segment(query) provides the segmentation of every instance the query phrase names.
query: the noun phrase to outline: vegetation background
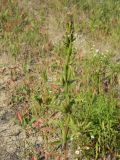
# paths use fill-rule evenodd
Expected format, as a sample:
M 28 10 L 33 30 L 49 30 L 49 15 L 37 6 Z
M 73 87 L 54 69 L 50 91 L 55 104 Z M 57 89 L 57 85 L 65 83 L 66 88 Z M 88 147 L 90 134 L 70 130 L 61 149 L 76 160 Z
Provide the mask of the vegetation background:
M 3 143 L 0 145 L 1 155 L 1 159 L 10 160 L 60 160 L 120 160 L 120 0 L 21 0 L 0 0 L 0 54 L 1 58 L 0 63 L 0 92 L 1 96 L 0 101 L 0 139 Z

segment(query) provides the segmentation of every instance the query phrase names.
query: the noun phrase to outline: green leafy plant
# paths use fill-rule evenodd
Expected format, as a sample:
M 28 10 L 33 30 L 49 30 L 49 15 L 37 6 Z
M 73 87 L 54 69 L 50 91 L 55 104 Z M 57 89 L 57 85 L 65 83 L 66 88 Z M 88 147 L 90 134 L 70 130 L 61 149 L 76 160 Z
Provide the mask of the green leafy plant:
M 22 72 L 21 76 L 19 78 L 17 71 L 11 68 L 11 79 L 14 84 L 24 81 L 26 83 L 14 91 L 11 102 L 17 111 L 17 122 L 25 129 L 27 134 L 34 132 L 37 138 L 38 133 L 43 139 L 43 144 L 38 152 L 32 143 L 30 151 L 30 156 L 34 159 L 42 159 L 43 157 L 47 159 L 79 159 L 106 159 L 109 157 L 112 159 L 120 157 L 120 117 L 120 70 L 119 55 L 117 60 L 115 60 L 116 57 L 108 51 L 104 52 L 104 41 L 108 43 L 108 48 L 114 45 L 113 51 L 119 50 L 120 30 L 120 16 L 119 12 L 120 4 L 119 0 L 94 1 L 92 0 L 72 0 L 68 1 L 50 0 L 42 2 L 40 6 L 39 5 L 35 7 L 35 15 L 34 12 L 34 5 L 30 7 L 30 11 L 28 8 L 20 7 L 18 1 L 9 1 L 5 0 L 0 8 L 0 17 L 1 21 L 0 26 L 0 35 L 2 38 L 0 39 L 2 52 L 10 53 L 19 67 Z M 86 46 L 79 46 L 84 40 L 91 49 L 91 44 L 93 40 L 96 47 L 99 41 L 100 50 L 96 51 L 92 48 L 90 52 L 87 50 Z M 67 10 L 73 14 L 67 14 L 67 18 L 58 18 L 66 13 Z M 52 29 L 51 22 L 55 22 L 57 27 L 55 28 L 54 23 Z M 59 38 L 60 33 L 60 42 L 57 41 Z M 86 54 L 83 53 L 85 49 Z
M 65 44 L 65 52 L 66 56 L 65 54 L 66 60 L 64 66 L 63 76 L 62 79 L 62 83 L 64 90 L 64 94 L 65 100 L 63 108 L 64 106 L 64 129 L 62 130 L 63 138 L 63 145 L 65 157 L 65 159 L 69 158 L 67 156 L 67 150 L 68 144 L 67 144 L 69 132 L 69 126 L 71 115 L 71 109 L 72 105 L 71 104 L 72 100 L 71 95 L 71 82 L 72 74 L 73 74 L 71 69 L 72 61 L 73 61 L 72 58 L 74 57 L 73 53 L 74 55 L 73 47 L 73 43 L 75 39 L 74 38 L 74 24 L 72 15 L 69 15 L 69 19 L 67 23 L 66 30 Z

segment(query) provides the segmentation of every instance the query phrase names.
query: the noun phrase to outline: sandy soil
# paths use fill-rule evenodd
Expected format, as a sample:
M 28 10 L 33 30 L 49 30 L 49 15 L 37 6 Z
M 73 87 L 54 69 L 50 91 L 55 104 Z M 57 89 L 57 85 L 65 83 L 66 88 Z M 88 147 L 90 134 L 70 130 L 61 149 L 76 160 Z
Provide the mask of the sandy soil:
M 11 62 L 10 57 L 5 54 L 1 54 L 0 57 L 0 160 L 17 160 L 21 159 L 19 156 L 19 155 L 21 151 L 21 144 L 20 146 L 21 139 L 23 139 L 25 138 L 25 134 L 23 130 L 16 124 L 15 124 L 14 120 L 15 114 L 14 109 L 10 106 L 9 101 L 10 95 L 11 97 L 10 90 L 10 79 L 11 81 L 10 69 L 8 69 L 12 66 Z

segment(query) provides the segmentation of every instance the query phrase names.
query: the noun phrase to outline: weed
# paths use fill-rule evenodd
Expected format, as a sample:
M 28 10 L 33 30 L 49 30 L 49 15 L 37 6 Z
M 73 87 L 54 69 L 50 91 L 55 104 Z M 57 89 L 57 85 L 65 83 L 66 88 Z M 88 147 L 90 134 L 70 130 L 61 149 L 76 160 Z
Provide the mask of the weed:
M 30 155 L 34 159 L 42 159 L 43 157 L 47 159 L 73 159 L 107 159 L 107 157 L 115 158 L 119 158 L 120 152 L 120 133 L 120 120 L 119 116 L 120 112 L 120 88 L 120 62 L 113 60 L 114 54 L 109 53 L 99 50 L 95 51 L 92 48 L 91 53 L 83 54 L 81 58 L 77 50 L 81 49 L 81 46 L 75 49 L 75 37 L 81 35 L 87 37 L 90 44 L 94 40 L 95 42 L 99 41 L 108 42 L 118 49 L 119 49 L 120 16 L 119 11 L 120 5 L 119 0 L 94 1 L 90 0 L 72 0 L 68 1 L 48 0 L 48 2 L 41 2 L 41 10 L 37 11 L 37 8 L 34 15 L 31 10 L 19 7 L 18 1 L 8 1 L 4 2 L 0 12 L 0 17 L 1 21 L 0 26 L 0 31 L 2 51 L 9 53 L 14 57 L 15 61 L 19 65 L 21 65 L 24 73 L 24 81 L 28 82 L 16 89 L 12 96 L 12 104 L 17 107 L 17 118 L 21 126 L 28 132 L 27 128 L 35 134 L 38 133 L 42 136 L 44 143 L 40 149 L 36 151 L 32 145 Z M 55 40 L 50 37 L 49 28 L 49 24 L 52 18 L 61 30 L 65 33 L 58 43 L 54 43 Z M 11 68 L 11 79 L 17 83 L 17 71 L 13 68 Z M 67 15 L 67 18 L 59 18 L 68 11 L 72 13 Z M 60 33 L 54 33 L 56 37 Z

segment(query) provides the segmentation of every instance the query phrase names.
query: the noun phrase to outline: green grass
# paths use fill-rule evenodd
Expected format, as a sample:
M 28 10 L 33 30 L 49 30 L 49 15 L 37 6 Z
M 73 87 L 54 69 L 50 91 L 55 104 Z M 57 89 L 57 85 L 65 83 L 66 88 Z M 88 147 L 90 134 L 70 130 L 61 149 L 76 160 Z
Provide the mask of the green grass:
M 69 159 L 104 159 L 110 156 L 116 159 L 120 159 L 120 102 L 120 65 L 119 61 L 115 61 L 115 54 L 116 50 L 119 50 L 120 38 L 120 1 L 109 0 L 103 1 L 85 0 L 87 1 L 79 0 L 62 1 L 54 0 L 46 2 L 42 2 L 35 14 L 26 7 L 20 8 L 18 1 L 13 1 L 7 0 L 2 2 L 0 14 L 1 24 L 0 23 L 1 39 L 1 51 L 7 52 L 9 56 L 13 56 L 16 64 L 22 68 L 23 81 L 14 92 L 10 102 L 15 106 L 20 107 L 22 122 L 20 120 L 20 124 L 28 133 L 28 128 L 41 135 L 43 139 L 42 148 L 45 154 L 36 152 L 33 144 L 32 150 L 29 150 L 30 154 L 34 155 L 40 160 L 42 155 L 42 154 L 50 159 L 62 158 Z M 88 50 L 85 47 L 86 54 L 82 53 L 81 46 L 76 47 L 76 35 L 86 35 L 90 49 L 92 42 L 102 44 L 106 42 L 112 47 L 109 51 L 97 51 L 96 49 Z M 60 36 L 60 42 L 55 39 L 60 34 L 64 36 Z M 24 104 L 25 109 L 21 109 Z M 70 19 L 70 15 L 72 16 L 72 20 Z M 23 1 L 27 4 L 29 2 Z M 53 35 L 51 39 L 51 34 Z

